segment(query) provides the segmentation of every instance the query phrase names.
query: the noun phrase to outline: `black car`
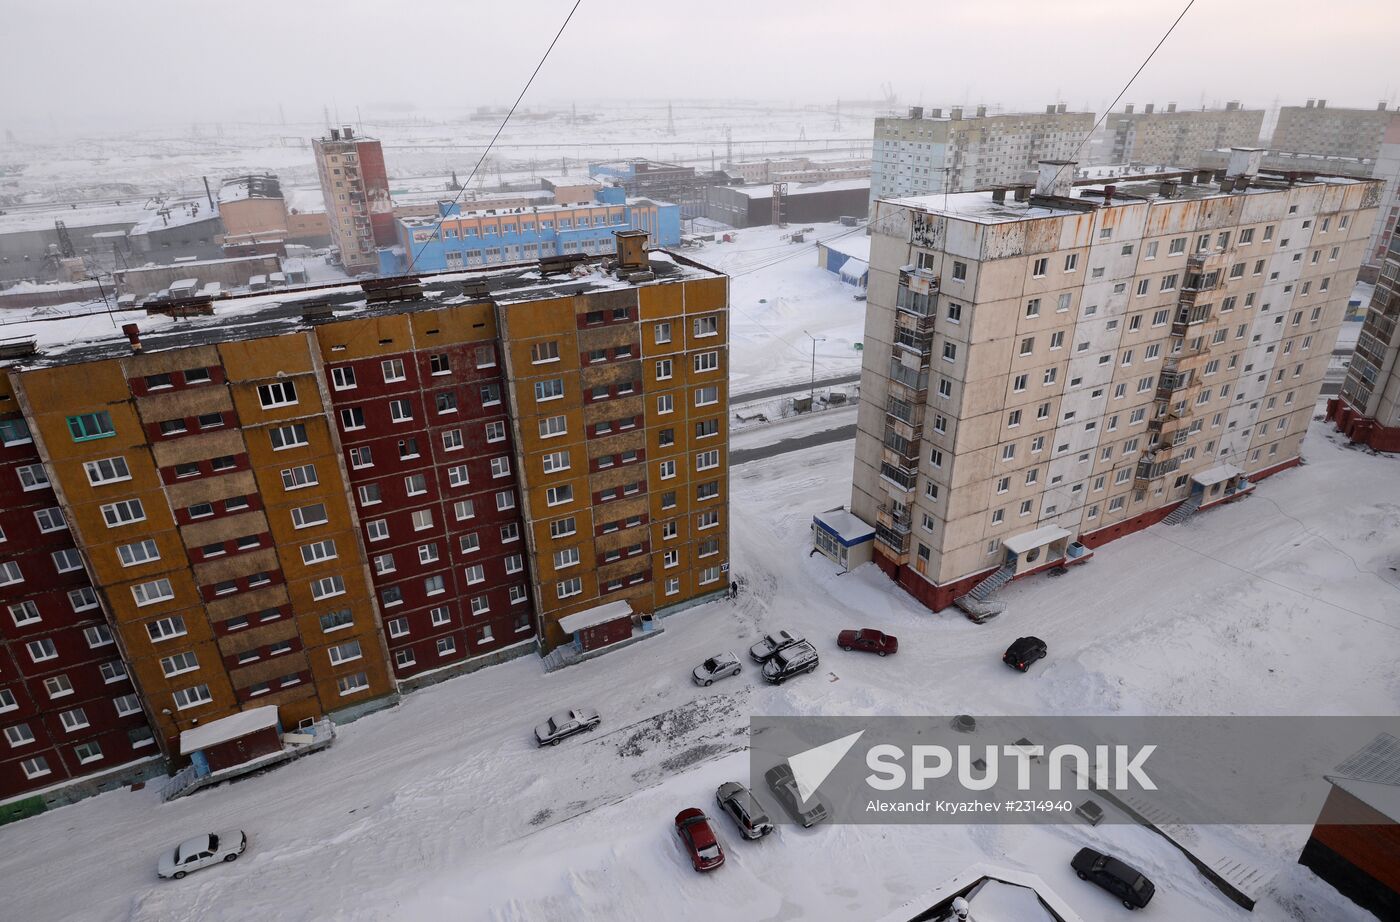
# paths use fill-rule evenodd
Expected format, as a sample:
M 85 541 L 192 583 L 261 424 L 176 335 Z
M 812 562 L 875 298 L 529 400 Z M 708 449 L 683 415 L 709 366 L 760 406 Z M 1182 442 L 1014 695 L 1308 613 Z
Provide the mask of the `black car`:
M 1155 893 L 1155 885 L 1136 869 L 1117 859 L 1086 847 L 1079 850 L 1071 861 L 1071 865 L 1081 880 L 1091 881 L 1114 895 L 1129 909 L 1146 907 Z
M 1008 647 L 1003 656 L 1003 662 L 1022 672 L 1026 672 L 1032 663 L 1047 656 L 1047 644 L 1042 640 L 1033 636 L 1020 637 Z
M 780 685 L 796 675 L 813 672 L 819 664 L 819 658 L 816 649 L 807 641 L 799 641 L 783 648 L 769 658 L 763 665 L 762 672 L 764 679 L 773 684 Z

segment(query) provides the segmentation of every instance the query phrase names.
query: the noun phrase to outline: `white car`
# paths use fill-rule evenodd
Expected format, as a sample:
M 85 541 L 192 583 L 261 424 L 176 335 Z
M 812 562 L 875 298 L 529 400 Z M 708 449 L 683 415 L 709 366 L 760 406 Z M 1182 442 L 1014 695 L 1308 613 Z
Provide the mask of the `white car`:
M 217 863 L 234 861 L 247 849 L 247 834 L 239 830 L 229 830 L 219 833 L 198 835 L 183 842 L 176 849 L 163 853 L 158 863 L 158 876 L 162 878 L 182 879 L 189 873 Z
M 732 652 L 726 652 L 709 658 L 693 670 L 693 678 L 696 683 L 703 686 L 708 686 L 718 679 L 740 674 L 741 668 L 739 658 Z
M 597 712 L 590 709 L 579 708 L 562 712 L 551 717 L 545 722 L 535 728 L 535 736 L 538 746 L 557 745 L 564 739 L 575 734 L 595 729 L 601 721 Z

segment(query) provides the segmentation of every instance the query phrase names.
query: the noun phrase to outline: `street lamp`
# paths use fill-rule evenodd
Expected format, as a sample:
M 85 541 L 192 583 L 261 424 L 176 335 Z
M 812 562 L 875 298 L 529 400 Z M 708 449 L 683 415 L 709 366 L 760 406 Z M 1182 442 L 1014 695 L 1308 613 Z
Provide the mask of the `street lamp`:
M 811 380 L 809 394 L 809 399 L 814 402 L 815 394 L 815 348 L 817 343 L 826 341 L 826 337 L 818 337 L 811 334 L 804 329 L 803 331 L 812 341 L 812 351 Z

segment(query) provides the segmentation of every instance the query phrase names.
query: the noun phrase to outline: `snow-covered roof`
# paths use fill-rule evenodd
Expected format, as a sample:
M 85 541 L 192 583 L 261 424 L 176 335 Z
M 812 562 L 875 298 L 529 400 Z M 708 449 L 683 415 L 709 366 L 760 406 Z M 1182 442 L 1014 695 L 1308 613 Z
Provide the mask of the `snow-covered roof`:
M 882 918 L 879 922 L 905 922 L 922 917 L 931 907 L 950 902 L 955 895 L 965 892 L 973 910 L 972 919 L 982 922 L 1016 922 L 1050 920 L 1054 922 L 1084 922 L 1083 918 L 1037 875 L 1026 871 L 984 863 L 977 863 L 931 890 L 909 901 Z M 1033 906 L 1036 914 L 991 914 L 1006 909 L 1023 912 Z M 983 891 L 987 894 L 986 906 L 975 901 Z M 1026 892 L 1018 893 L 1002 887 L 1018 889 Z M 1033 896 L 1033 902 L 1026 902 L 1026 896 Z M 989 890 L 988 884 L 1000 884 Z
M 1004 540 L 1003 546 L 1017 555 L 1035 548 L 1044 546 L 1052 542 L 1069 536 L 1070 532 L 1057 526 L 1050 525 L 1016 535 Z
M 1222 464 L 1193 475 L 1192 479 L 1197 483 L 1207 487 L 1232 479 L 1242 473 L 1241 469 L 1229 464 Z
M 836 537 L 842 544 L 847 546 L 873 539 L 875 529 L 844 509 L 831 510 L 813 515 L 814 522 Z
M 838 273 L 843 280 L 858 284 L 861 279 L 865 277 L 868 271 L 868 263 L 864 260 L 854 257 L 845 260 Z
M 1009 883 L 988 878 L 967 895 L 972 918 L 980 922 L 1054 922 L 1054 917 L 1041 901 L 1036 891 L 1023 885 Z
M 790 197 L 811 194 L 864 189 L 869 190 L 871 180 L 867 177 L 808 183 L 787 183 L 787 190 L 785 196 Z M 762 185 L 730 187 L 733 191 L 752 199 L 772 198 L 772 184 L 760 184 Z
M 562 630 L 571 634 L 589 627 L 631 616 L 632 612 L 631 606 L 625 599 L 602 604 L 580 612 L 565 616 L 559 620 L 559 625 Z
M 818 241 L 830 251 L 869 262 L 872 237 L 864 233 L 856 233 L 826 241 Z
M 240 712 L 182 732 L 180 736 L 180 754 L 185 755 L 266 729 L 277 725 L 279 720 L 277 705 L 267 705 Z

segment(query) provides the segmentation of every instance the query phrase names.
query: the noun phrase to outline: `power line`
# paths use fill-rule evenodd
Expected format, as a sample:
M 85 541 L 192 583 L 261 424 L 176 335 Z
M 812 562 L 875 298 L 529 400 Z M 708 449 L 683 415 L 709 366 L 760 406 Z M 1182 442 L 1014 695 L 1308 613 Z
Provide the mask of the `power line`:
M 583 0 L 575 0 L 574 4 L 517 97 L 466 179 L 453 197 L 450 207 L 458 206 L 463 193 L 469 185 L 530 87 L 571 20 Z M 406 272 L 411 274 L 418 257 L 429 242 L 437 239 L 446 216 L 444 211 L 439 216 L 432 233 L 416 253 L 412 253 Z
M 1069 159 L 1071 162 L 1075 161 L 1084 146 L 1112 112 L 1136 79 L 1145 68 L 1192 7 L 1196 0 L 1188 0 L 1187 4 L 1146 58 L 1119 92 L 1112 102 L 1077 146 Z M 1055 175 L 1056 182 L 1066 166 L 1062 165 Z

